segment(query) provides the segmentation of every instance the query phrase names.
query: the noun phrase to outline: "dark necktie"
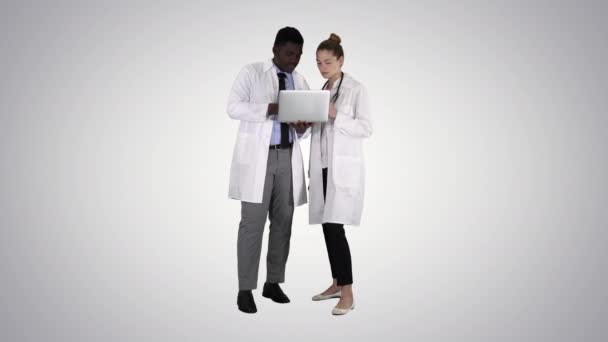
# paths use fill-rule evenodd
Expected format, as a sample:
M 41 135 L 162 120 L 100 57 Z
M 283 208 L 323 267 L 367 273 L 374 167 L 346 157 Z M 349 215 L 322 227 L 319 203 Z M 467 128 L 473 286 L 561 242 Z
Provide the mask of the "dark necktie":
M 287 148 L 289 145 L 289 128 L 287 123 L 281 123 L 281 143 L 280 143 L 282 148 Z M 284 73 L 281 72 L 277 74 L 279 81 L 279 91 L 284 90 L 286 90 L 285 78 L 288 76 Z

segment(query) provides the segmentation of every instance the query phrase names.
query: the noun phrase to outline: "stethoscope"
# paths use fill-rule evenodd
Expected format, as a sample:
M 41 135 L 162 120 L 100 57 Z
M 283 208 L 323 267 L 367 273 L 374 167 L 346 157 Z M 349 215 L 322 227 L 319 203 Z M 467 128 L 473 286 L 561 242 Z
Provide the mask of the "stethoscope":
M 336 93 L 335 93 L 333 97 L 332 95 L 331 102 L 335 103 L 337 101 L 339 94 L 341 85 L 343 80 L 344 74 L 344 72 L 341 72 L 341 76 L 340 79 Z M 325 89 L 329 82 L 329 80 L 323 85 L 322 89 Z

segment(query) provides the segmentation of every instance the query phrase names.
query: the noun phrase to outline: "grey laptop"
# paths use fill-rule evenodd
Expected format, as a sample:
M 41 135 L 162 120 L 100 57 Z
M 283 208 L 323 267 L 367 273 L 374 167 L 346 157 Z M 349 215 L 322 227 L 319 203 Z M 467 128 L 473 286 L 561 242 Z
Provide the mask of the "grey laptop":
M 279 106 L 278 121 L 283 122 L 294 122 L 298 121 L 315 122 L 324 122 L 328 120 L 329 98 L 330 92 L 327 90 L 282 90 L 279 94 Z

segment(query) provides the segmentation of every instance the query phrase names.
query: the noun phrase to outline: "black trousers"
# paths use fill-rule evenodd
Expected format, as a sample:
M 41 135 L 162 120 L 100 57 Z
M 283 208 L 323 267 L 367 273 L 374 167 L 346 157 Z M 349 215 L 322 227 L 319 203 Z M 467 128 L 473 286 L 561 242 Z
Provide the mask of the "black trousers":
M 337 285 L 339 286 L 348 285 L 353 283 L 352 274 L 352 264 L 350 251 L 348 242 L 345 235 L 343 224 L 331 223 L 323 223 L 322 226 L 333 279 L 337 279 Z M 323 178 L 323 185 L 324 199 L 326 195 L 327 179 L 327 168 L 322 168 Z

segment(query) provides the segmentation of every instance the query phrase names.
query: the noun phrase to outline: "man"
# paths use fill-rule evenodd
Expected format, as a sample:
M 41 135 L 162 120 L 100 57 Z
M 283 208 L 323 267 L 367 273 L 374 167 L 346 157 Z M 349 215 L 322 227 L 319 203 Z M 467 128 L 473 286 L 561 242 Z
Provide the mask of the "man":
M 267 259 L 267 276 L 262 295 L 278 303 L 290 303 L 289 299 L 278 285 L 284 282 L 286 263 L 289 251 L 292 220 L 294 208 L 307 202 L 303 163 L 299 140 L 309 124 L 288 125 L 277 121 L 279 90 L 310 89 L 304 78 L 294 70 L 298 64 L 302 53 L 303 39 L 297 28 L 285 27 L 278 31 L 274 43 L 272 60 L 247 65 L 241 70 L 234 83 L 229 97 L 227 111 L 230 117 L 240 121 L 236 143 L 234 149 L 230 175 L 229 198 L 241 200 L 241 220 L 239 226 L 237 248 L 239 289 L 237 303 L 238 309 L 249 314 L 257 312 L 252 290 L 257 288 L 258 272 L 264 226 L 268 214 L 270 221 L 270 228 Z

